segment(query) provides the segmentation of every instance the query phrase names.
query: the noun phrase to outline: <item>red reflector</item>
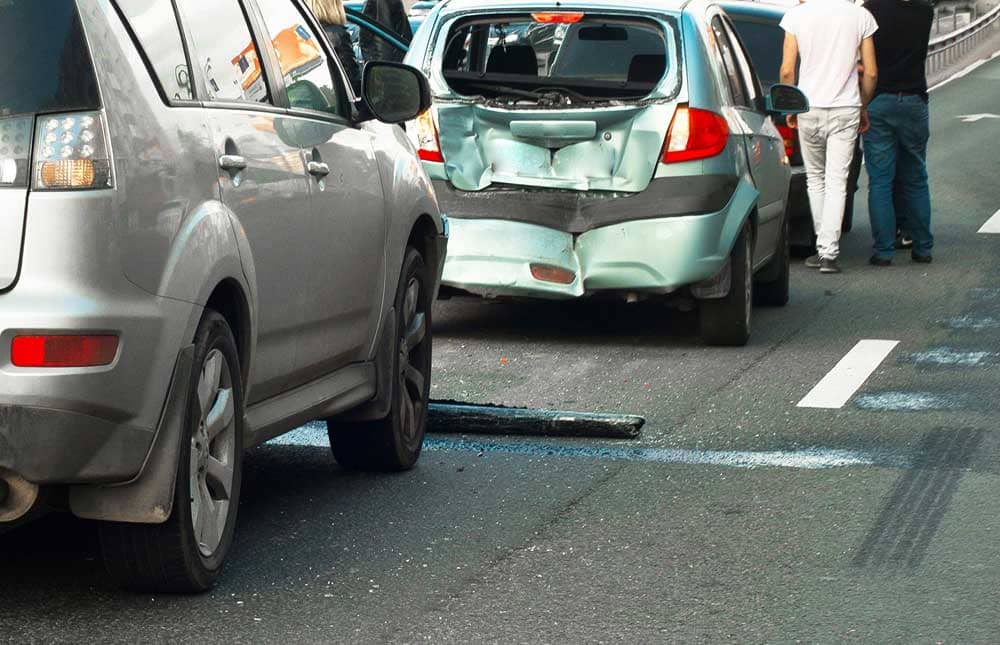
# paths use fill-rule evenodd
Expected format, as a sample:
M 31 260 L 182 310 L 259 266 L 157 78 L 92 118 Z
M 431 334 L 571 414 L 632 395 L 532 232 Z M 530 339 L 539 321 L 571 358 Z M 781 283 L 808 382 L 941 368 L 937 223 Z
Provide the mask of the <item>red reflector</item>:
M 797 152 L 798 146 L 798 136 L 796 131 L 786 125 L 779 125 L 776 126 L 783 140 L 786 155 L 790 158 Z
M 118 347 L 118 337 L 111 335 L 49 335 L 47 336 L 18 336 L 13 339 L 11 347 L 11 363 L 18 367 L 42 367 L 47 368 L 70 367 L 87 367 L 108 365 L 114 360 Z
M 421 148 L 422 149 L 418 149 L 418 157 L 423 161 L 443 163 L 444 161 L 443 156 L 440 150 L 429 150 Z
M 720 154 L 726 147 L 729 135 L 728 123 L 723 116 L 708 111 L 681 105 L 676 110 L 668 132 L 662 157 L 663 163 L 672 163 L 710 158 Z
M 574 272 L 561 268 L 553 266 L 541 264 L 531 264 L 530 268 L 532 276 L 539 281 L 549 282 L 564 285 L 572 284 L 576 277 Z
M 532 17 L 535 22 L 545 24 L 572 24 L 580 22 L 586 15 L 582 12 L 538 12 L 532 13 Z

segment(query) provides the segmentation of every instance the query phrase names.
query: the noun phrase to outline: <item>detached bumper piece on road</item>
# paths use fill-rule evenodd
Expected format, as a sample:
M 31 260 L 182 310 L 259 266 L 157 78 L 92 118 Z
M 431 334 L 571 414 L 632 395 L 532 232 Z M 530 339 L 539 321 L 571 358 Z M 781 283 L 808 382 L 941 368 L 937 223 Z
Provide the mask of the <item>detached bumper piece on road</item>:
M 645 419 L 634 415 L 574 412 L 516 408 L 488 405 L 473 405 L 450 402 L 430 403 L 428 411 L 428 424 L 432 432 L 439 433 L 483 434 L 496 435 L 534 435 L 564 437 L 635 439 L 640 436 Z

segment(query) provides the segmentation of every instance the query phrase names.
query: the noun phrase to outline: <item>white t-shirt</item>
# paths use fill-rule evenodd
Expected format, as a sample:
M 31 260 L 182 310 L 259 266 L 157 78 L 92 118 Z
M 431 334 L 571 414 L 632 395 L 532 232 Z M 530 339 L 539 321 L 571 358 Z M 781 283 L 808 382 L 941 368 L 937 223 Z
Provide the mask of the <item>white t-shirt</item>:
M 869 11 L 846 0 L 807 0 L 786 13 L 780 24 L 783 29 L 797 38 L 801 61 L 798 86 L 806 94 L 813 108 L 861 107 L 861 100 L 857 72 L 858 51 L 863 40 L 872 36 L 878 29 L 877 23 Z

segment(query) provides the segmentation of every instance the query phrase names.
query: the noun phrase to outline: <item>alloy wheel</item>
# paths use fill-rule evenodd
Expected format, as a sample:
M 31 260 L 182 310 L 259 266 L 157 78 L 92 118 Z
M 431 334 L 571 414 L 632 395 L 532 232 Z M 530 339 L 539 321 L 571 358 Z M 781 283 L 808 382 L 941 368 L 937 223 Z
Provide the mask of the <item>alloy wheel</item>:
M 427 331 L 427 315 L 422 291 L 423 286 L 418 276 L 411 276 L 405 289 L 402 310 L 402 327 L 403 331 L 399 351 L 399 380 L 401 427 L 401 438 L 408 449 L 414 449 L 417 442 L 421 440 L 421 425 L 426 408 L 426 391 L 428 358 L 426 345 Z

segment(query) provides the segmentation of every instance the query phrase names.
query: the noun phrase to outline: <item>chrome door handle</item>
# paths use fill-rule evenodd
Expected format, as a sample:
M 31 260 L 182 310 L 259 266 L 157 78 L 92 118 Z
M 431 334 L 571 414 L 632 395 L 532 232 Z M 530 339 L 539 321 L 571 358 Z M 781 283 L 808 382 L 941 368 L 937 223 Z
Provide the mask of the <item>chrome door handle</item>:
M 322 178 L 330 174 L 330 168 L 328 164 L 322 162 L 310 161 L 307 164 L 307 171 L 315 177 Z
M 247 162 L 244 157 L 237 155 L 221 155 L 218 161 L 220 168 L 230 172 L 241 171 L 247 168 Z

